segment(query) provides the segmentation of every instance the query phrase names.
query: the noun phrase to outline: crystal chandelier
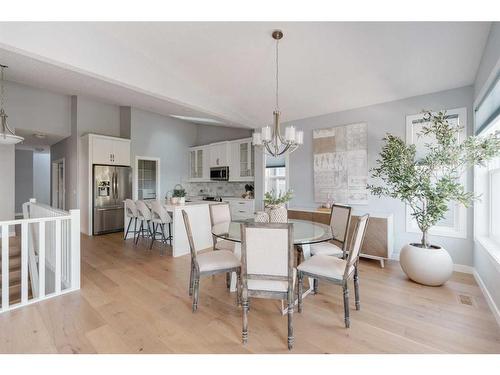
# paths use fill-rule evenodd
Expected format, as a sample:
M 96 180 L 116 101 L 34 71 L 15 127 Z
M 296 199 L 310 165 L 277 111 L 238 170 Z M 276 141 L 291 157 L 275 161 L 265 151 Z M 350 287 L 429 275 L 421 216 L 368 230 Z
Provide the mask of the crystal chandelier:
M 298 146 L 303 144 L 303 131 L 299 130 L 296 130 L 294 126 L 286 126 L 284 138 L 281 133 L 280 126 L 280 117 L 281 113 L 279 109 L 279 41 L 283 36 L 283 32 L 280 30 L 273 31 L 272 36 L 276 41 L 276 106 L 273 113 L 274 121 L 273 127 L 269 126 L 263 127 L 260 132 L 253 132 L 253 145 L 263 147 L 265 153 L 271 156 L 276 157 L 287 152 L 292 152 L 296 150 Z
M 0 86 L 0 119 L 1 123 L 0 136 L 0 144 L 9 145 L 17 144 L 25 139 L 23 137 L 17 136 L 13 130 L 11 130 L 7 123 L 7 115 L 4 108 L 5 102 L 4 72 L 4 71 L 7 66 L 0 64 L 1 73 Z

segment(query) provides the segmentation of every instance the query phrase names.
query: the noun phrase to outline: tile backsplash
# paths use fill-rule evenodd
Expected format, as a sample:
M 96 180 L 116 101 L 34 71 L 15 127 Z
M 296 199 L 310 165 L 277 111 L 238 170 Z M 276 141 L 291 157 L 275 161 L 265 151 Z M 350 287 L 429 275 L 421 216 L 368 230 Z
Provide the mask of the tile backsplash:
M 228 196 L 241 197 L 242 194 L 245 193 L 245 184 L 255 185 L 251 182 L 192 182 L 190 183 L 185 183 L 184 186 L 186 190 L 187 195 L 190 196 L 208 195 L 215 196 Z

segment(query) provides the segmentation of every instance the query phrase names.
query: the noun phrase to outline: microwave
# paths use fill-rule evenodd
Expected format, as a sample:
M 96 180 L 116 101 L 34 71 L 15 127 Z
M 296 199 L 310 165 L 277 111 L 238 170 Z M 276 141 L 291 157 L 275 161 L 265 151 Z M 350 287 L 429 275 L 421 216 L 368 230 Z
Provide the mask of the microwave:
M 227 181 L 229 178 L 229 167 L 225 166 L 226 167 L 214 167 L 210 168 L 210 180 L 217 181 Z

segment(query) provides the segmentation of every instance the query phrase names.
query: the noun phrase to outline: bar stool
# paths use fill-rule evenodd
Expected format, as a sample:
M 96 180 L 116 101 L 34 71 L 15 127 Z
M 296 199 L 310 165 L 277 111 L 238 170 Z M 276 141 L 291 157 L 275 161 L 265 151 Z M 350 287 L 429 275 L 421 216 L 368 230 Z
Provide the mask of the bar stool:
M 137 244 L 140 236 L 144 237 L 144 232 L 146 232 L 146 237 L 151 237 L 152 234 L 150 226 L 151 216 L 151 211 L 147 206 L 144 201 L 140 200 L 136 202 L 138 214 L 138 219 L 141 223 L 138 231 L 135 244 Z M 144 226 L 146 223 L 147 229 Z
M 157 240 L 156 235 L 161 233 L 161 237 L 160 241 L 165 244 L 169 241 L 172 247 L 172 233 L 171 229 L 172 219 L 167 211 L 160 201 L 156 200 L 152 202 L 151 207 L 152 237 L 150 245 L 150 249 L 152 249 L 153 243 Z M 168 224 L 168 237 L 165 237 L 165 225 Z M 163 251 L 161 251 L 159 255 L 163 255 Z M 157 230 L 160 228 L 160 231 Z
M 134 235 L 133 239 L 134 239 L 135 242 L 135 236 L 137 232 L 137 229 L 136 224 L 137 226 L 138 213 L 136 205 L 134 201 L 130 199 L 126 199 L 125 202 L 125 214 L 128 219 L 129 217 L 129 221 L 127 227 L 126 232 L 124 236 L 124 240 L 126 240 L 129 233 L 130 231 L 130 227 L 133 220 L 134 222 L 134 230 L 132 231 Z

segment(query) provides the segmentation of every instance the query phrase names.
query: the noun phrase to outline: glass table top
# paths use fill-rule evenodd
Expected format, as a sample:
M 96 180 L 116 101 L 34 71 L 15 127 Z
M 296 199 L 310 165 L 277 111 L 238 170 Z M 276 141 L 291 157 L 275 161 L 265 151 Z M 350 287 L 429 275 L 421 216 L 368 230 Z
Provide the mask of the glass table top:
M 293 224 L 293 235 L 294 245 L 303 245 L 328 241 L 333 239 L 332 232 L 330 226 L 323 224 L 314 222 L 291 219 L 287 221 Z M 253 222 L 253 219 L 243 221 L 235 221 L 220 223 L 212 227 L 212 234 L 217 237 L 234 242 L 241 242 L 241 232 L 240 225 L 246 222 Z

